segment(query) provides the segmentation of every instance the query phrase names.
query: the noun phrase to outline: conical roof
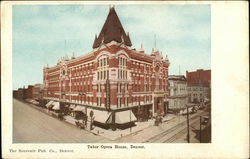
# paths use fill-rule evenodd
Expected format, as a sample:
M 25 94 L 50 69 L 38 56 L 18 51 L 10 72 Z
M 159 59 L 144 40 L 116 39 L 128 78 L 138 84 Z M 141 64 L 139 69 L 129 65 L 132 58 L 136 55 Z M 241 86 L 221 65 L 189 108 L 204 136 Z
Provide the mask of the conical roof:
M 106 20 L 98 37 L 96 36 L 93 44 L 93 48 L 97 48 L 103 43 L 107 44 L 108 43 L 112 41 L 115 41 L 119 43 L 124 42 L 124 44 L 128 46 L 132 46 L 128 32 L 127 34 L 126 34 L 120 21 L 118 17 L 114 8 L 113 6 L 110 10 Z

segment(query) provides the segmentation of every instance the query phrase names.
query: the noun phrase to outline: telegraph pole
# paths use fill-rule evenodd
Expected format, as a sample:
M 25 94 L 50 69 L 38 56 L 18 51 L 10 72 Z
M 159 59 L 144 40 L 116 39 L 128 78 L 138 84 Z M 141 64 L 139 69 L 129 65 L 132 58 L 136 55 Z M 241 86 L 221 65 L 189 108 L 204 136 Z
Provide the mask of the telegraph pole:
M 201 126 L 202 116 L 200 116 L 200 144 L 201 142 Z
M 131 114 L 132 108 L 130 111 L 130 124 L 131 122 Z M 132 131 L 132 125 L 130 128 L 130 134 Z
M 189 111 L 187 106 L 187 139 L 188 143 L 190 143 L 190 139 L 189 128 Z

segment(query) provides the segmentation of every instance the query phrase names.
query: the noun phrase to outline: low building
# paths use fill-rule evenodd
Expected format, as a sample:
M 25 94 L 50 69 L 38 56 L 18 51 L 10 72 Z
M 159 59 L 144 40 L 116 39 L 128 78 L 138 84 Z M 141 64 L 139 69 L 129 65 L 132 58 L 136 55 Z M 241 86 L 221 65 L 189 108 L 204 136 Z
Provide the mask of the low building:
M 13 98 L 18 98 L 18 90 L 13 90 Z
M 191 85 L 193 86 L 188 86 L 188 96 L 189 102 L 194 103 L 198 103 L 207 102 L 205 101 L 209 100 L 209 89 L 210 91 L 209 87 L 201 85 Z
M 16 91 L 18 92 L 17 95 L 17 99 L 22 100 L 26 99 L 25 98 L 25 88 L 20 88 Z
M 42 96 L 43 84 L 35 84 L 33 88 L 32 94 L 32 98 L 36 100 L 38 100 L 42 98 Z
M 24 91 L 26 91 L 25 99 L 33 99 L 33 92 L 34 86 L 32 85 L 28 85 L 28 88 Z
M 169 89 L 170 93 L 169 98 L 169 109 L 172 110 L 179 110 L 185 108 L 188 102 L 187 84 L 187 80 L 186 80 L 185 76 L 181 75 L 169 75 L 168 82 L 169 80 Z

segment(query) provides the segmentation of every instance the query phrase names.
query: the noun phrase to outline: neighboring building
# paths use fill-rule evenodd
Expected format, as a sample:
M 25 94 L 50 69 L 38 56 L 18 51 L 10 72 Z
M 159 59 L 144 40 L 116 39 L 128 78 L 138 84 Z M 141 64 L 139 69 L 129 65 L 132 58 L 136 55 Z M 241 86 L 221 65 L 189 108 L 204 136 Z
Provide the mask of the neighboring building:
M 195 85 L 200 85 L 208 87 L 211 87 L 211 70 L 209 70 L 197 69 L 196 71 L 192 72 L 190 72 L 186 71 L 186 75 L 187 81 L 188 86 Z
M 28 85 L 28 87 L 29 88 L 25 89 L 26 94 L 25 92 L 25 99 L 33 99 L 33 93 L 34 89 L 33 91 L 34 87 L 33 85 Z
M 44 75 L 44 98 L 48 101 L 52 100 L 60 102 L 61 106 L 70 104 L 74 104 L 80 106 L 85 114 L 89 116 L 89 111 L 94 110 L 95 122 L 114 125 L 118 125 L 125 124 L 131 121 L 131 115 L 133 121 L 136 120 L 134 113 L 137 118 L 142 118 L 146 119 L 153 115 L 159 114 L 163 115 L 167 113 L 168 85 L 168 74 L 169 60 L 163 58 L 160 52 L 153 49 L 150 55 L 144 53 L 143 47 L 138 51 L 131 48 L 132 45 L 129 34 L 125 32 L 114 8 L 112 7 L 99 35 L 95 37 L 92 51 L 79 57 L 70 59 L 66 58 L 61 59 L 56 66 L 50 67 L 45 67 L 43 71 Z
M 17 99 L 24 100 L 25 98 L 25 88 L 20 88 L 16 91 L 18 92 L 17 95 Z
M 187 80 L 186 80 L 185 76 L 181 75 L 169 75 L 168 79 L 169 83 L 169 89 L 170 93 L 169 98 L 169 109 L 175 110 L 179 110 L 185 108 L 188 102 L 187 84 Z
M 211 100 L 211 70 L 207 70 L 199 69 L 197 71 L 191 72 L 186 71 L 186 74 L 188 86 L 188 90 L 189 102 L 197 103 L 204 102 Z
M 195 103 L 199 103 L 204 102 L 207 100 L 209 100 L 209 92 L 210 88 L 202 85 L 195 85 L 191 86 L 188 86 L 188 90 L 189 102 Z
M 32 96 L 34 100 L 35 99 L 38 100 L 42 98 L 42 94 L 43 84 L 35 84 L 33 88 Z
M 13 90 L 13 98 L 18 98 L 18 90 Z

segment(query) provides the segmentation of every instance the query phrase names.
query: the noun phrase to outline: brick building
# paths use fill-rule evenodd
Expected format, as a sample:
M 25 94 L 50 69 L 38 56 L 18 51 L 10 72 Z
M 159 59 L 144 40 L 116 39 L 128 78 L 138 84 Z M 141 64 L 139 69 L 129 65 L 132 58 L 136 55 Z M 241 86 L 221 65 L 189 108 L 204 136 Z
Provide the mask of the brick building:
M 42 94 L 43 86 L 42 84 L 36 84 L 33 86 L 32 97 L 32 98 L 38 100 L 42 98 Z
M 26 91 L 25 95 L 25 99 L 32 99 L 33 98 L 34 86 L 32 85 L 28 85 L 27 89 L 25 89 L 25 93 Z
M 17 91 L 17 95 L 16 98 L 22 100 L 24 100 L 26 98 L 25 95 L 26 94 L 25 87 L 21 88 L 20 87 Z
M 92 51 L 79 57 L 69 59 L 65 57 L 60 60 L 56 66 L 43 68 L 44 78 L 44 98 L 47 102 L 51 101 L 60 102 L 60 108 L 70 105 L 76 105 L 77 109 L 82 111 L 85 115 L 89 116 L 91 109 L 94 113 L 96 123 L 108 124 L 114 127 L 140 119 L 145 119 L 157 115 L 163 115 L 167 113 L 168 87 L 168 72 L 169 62 L 166 56 L 165 60 L 159 51 L 152 50 L 151 54 L 146 54 L 142 47 L 138 50 L 131 48 L 132 44 L 129 34 L 125 32 L 114 8 L 112 7 L 99 35 L 95 37 Z
M 188 86 L 193 85 L 200 85 L 208 87 L 210 87 L 211 83 L 211 70 L 196 69 L 198 70 L 191 72 L 186 71 L 186 75 L 187 81 Z
M 189 102 L 198 103 L 205 102 L 211 100 L 211 70 L 207 70 L 199 69 L 197 71 L 191 72 L 186 71 L 187 82 L 188 86 L 188 90 Z

